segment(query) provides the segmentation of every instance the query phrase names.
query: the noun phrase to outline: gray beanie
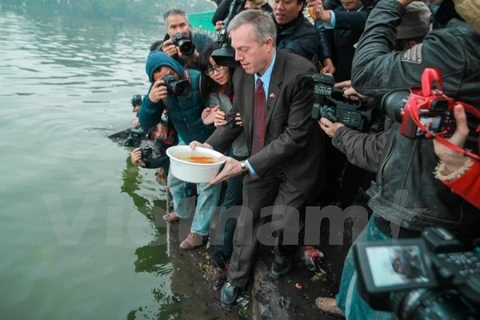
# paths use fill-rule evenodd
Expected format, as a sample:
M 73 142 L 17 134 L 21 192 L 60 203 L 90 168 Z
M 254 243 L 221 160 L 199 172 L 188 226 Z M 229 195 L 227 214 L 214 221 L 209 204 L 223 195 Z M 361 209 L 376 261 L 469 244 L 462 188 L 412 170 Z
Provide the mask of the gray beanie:
M 429 9 L 424 2 L 415 1 L 406 6 L 406 12 L 402 18 L 402 22 L 397 28 L 397 40 L 404 39 L 410 39 L 425 36 L 430 30 L 430 19 L 431 13 Z

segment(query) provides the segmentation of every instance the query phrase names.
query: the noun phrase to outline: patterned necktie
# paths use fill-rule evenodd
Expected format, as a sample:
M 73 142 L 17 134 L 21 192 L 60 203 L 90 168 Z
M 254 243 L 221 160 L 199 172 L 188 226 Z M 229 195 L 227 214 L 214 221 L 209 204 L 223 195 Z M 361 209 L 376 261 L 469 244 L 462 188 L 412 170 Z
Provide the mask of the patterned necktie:
M 252 139 L 251 156 L 263 149 L 265 145 L 266 125 L 266 120 L 265 122 L 266 114 L 266 103 L 265 92 L 263 88 L 263 84 L 260 78 L 258 78 L 256 84 L 254 101 L 253 120 L 253 130 Z

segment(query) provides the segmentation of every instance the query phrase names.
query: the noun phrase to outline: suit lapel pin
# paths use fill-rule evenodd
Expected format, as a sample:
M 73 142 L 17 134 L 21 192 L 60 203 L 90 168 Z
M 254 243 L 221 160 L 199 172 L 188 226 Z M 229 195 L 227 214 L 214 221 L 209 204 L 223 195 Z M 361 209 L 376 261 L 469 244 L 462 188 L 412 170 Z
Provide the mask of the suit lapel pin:
M 275 94 L 273 93 L 272 93 L 268 96 L 272 99 L 276 98 L 275 97 Z

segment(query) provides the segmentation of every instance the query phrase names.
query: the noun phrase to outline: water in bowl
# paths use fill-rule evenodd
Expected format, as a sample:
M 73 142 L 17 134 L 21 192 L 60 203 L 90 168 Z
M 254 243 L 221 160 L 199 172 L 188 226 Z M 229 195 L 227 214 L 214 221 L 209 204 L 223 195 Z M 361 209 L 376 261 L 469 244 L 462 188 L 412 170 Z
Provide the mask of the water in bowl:
M 210 155 L 197 152 L 178 152 L 173 154 L 172 155 L 172 156 L 179 160 L 197 164 L 213 164 L 218 162 L 218 159 L 215 157 Z

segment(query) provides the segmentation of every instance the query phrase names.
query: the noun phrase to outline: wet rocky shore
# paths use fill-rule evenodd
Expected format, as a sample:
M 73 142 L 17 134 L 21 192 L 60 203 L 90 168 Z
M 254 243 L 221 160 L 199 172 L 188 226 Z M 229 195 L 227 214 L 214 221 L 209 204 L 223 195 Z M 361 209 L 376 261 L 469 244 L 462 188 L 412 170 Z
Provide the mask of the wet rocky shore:
M 172 299 L 181 311 L 176 319 L 188 320 L 193 319 L 203 320 L 242 319 L 265 320 L 321 319 L 330 320 L 344 318 L 337 316 L 333 316 L 316 309 L 314 303 L 317 296 L 334 297 L 338 289 L 344 259 L 351 244 L 351 220 L 346 220 L 343 245 L 332 245 L 328 244 L 330 226 L 328 220 L 324 219 L 321 226 L 321 243 L 317 247 L 325 256 L 317 262 L 315 271 L 309 270 L 302 259 L 303 252 L 299 248 L 295 265 L 292 271 L 287 275 L 279 279 L 275 279 L 268 274 L 273 258 L 273 249 L 261 245 L 257 255 L 257 260 L 248 289 L 244 290 L 238 301 L 237 307 L 229 309 L 222 308 L 219 304 L 220 289 L 226 278 L 226 271 L 214 267 L 210 262 L 210 256 L 213 248 L 207 245 L 191 251 L 184 251 L 179 249 L 180 242 L 189 234 L 189 223 L 179 223 L 168 224 L 168 252 L 173 270 L 171 287 L 172 291 Z

